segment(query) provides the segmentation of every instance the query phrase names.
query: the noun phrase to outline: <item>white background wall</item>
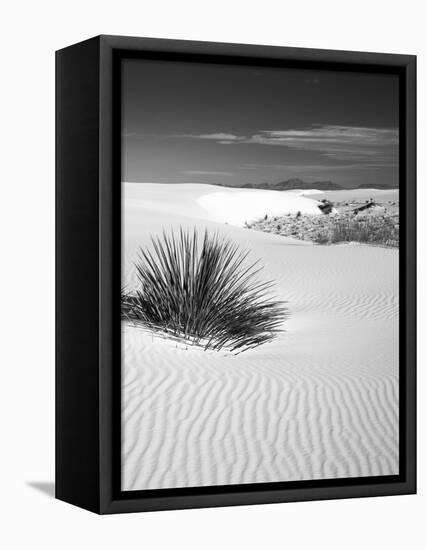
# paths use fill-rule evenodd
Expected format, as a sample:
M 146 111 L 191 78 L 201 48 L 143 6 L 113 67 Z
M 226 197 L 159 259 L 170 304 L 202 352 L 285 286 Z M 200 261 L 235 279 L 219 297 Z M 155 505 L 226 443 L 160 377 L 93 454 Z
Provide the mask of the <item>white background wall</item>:
M 424 57 L 426 53 L 425 24 L 421 1 L 339 0 L 246 1 L 220 0 L 142 0 L 132 1 L 86 0 L 28 1 L 4 3 L 1 10 L 0 135 L 2 156 L 0 178 L 0 275 L 1 307 L 0 418 L 1 428 L 0 475 L 1 539 L 7 539 L 2 548 L 84 549 L 89 548 L 144 548 L 148 549 L 203 548 L 374 549 L 425 548 L 425 521 L 424 470 L 420 469 L 419 496 L 409 496 L 230 508 L 100 517 L 52 499 L 40 487 L 50 490 L 54 472 L 54 54 L 54 50 L 100 33 L 140 36 L 417 54 L 419 58 L 419 206 L 425 205 L 424 160 L 425 115 L 423 99 L 425 92 Z M 419 356 L 420 407 L 419 412 L 420 460 L 424 458 L 424 345 Z M 420 208 L 420 276 L 424 274 L 424 252 L 425 216 Z M 424 329 L 424 310 L 420 313 L 420 327 Z M 424 288 L 420 288 L 419 301 L 424 301 Z

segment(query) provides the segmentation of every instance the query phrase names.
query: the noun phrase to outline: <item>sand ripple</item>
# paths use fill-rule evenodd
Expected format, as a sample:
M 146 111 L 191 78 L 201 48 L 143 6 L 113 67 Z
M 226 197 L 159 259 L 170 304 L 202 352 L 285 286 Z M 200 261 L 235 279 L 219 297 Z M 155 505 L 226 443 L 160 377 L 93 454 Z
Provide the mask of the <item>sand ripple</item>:
M 127 364 L 133 365 L 125 371 L 123 417 L 125 429 L 123 441 L 123 485 L 125 489 L 153 488 L 312 479 L 392 474 L 398 472 L 398 382 L 395 376 L 350 375 L 342 368 L 342 374 L 330 373 L 330 365 L 310 364 L 309 356 L 302 371 L 296 364 L 281 360 L 281 364 L 247 362 L 243 355 L 227 357 L 225 367 L 222 354 L 202 352 L 196 349 L 185 350 L 168 341 L 160 341 L 131 326 L 124 329 L 124 352 Z M 160 345 L 163 360 L 158 364 L 157 352 Z

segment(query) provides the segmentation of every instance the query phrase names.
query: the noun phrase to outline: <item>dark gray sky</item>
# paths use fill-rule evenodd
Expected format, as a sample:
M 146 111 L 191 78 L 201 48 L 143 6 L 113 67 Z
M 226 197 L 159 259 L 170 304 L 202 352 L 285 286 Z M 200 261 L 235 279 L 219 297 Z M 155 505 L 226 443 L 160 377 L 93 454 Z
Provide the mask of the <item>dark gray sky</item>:
M 330 180 L 345 186 L 379 183 L 398 186 L 398 81 L 396 76 L 375 74 L 223 65 L 129 59 L 123 62 L 123 180 L 139 182 L 194 182 L 233 185 L 262 182 L 277 182 L 296 177 L 309 181 Z

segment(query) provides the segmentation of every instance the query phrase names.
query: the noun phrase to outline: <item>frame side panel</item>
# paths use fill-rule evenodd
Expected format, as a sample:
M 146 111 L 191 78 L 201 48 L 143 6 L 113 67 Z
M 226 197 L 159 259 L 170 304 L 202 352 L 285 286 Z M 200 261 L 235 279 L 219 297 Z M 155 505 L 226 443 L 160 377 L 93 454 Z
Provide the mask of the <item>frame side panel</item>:
M 56 498 L 60 499 L 93 511 L 99 511 L 99 266 L 99 39 L 93 39 L 56 53 Z
M 121 264 L 120 259 L 121 237 L 121 184 L 120 163 L 116 161 L 115 153 L 121 149 L 120 114 L 113 111 L 113 97 L 119 92 L 120 84 L 113 81 L 114 63 L 113 52 L 100 37 L 100 100 L 99 109 L 100 115 L 99 154 L 100 186 L 99 190 L 100 212 L 100 306 L 100 400 L 99 404 L 100 416 L 99 423 L 100 439 L 100 499 L 99 510 L 101 514 L 107 510 L 115 494 L 120 490 L 119 479 L 114 479 L 114 471 L 120 471 L 121 450 L 120 439 L 120 419 L 114 412 L 121 409 L 119 392 L 121 385 L 121 342 L 120 338 L 121 316 Z

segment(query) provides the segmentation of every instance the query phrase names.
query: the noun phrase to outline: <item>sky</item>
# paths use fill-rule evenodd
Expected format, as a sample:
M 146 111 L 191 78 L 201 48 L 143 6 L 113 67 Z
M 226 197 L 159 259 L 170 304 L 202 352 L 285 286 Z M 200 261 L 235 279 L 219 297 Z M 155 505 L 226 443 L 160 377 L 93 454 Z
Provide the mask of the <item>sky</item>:
M 123 60 L 122 86 L 122 181 L 170 183 L 217 183 L 234 186 L 250 183 L 275 183 L 298 177 L 307 182 L 330 180 L 345 187 L 355 187 L 361 184 L 398 186 L 398 79 L 396 75 L 281 68 L 133 59 Z

